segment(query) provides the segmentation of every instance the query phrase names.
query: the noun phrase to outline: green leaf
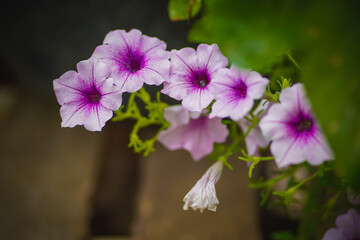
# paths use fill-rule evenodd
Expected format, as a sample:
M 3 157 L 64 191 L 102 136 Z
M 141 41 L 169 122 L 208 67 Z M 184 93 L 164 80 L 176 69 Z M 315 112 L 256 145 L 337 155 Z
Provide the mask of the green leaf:
M 192 18 L 198 14 L 201 8 L 201 0 L 170 0 L 169 3 L 168 8 L 169 18 L 173 21 L 183 21 Z
M 285 0 L 273 1 L 261 0 L 249 1 L 227 0 L 207 0 L 203 2 L 204 14 L 193 26 L 188 37 L 190 41 L 201 43 L 217 43 L 222 51 L 229 59 L 230 63 L 234 63 L 243 68 L 247 68 L 259 71 L 271 78 L 281 75 L 289 77 L 296 82 L 304 82 L 309 97 L 316 115 L 336 157 L 338 174 L 344 178 L 355 190 L 360 191 L 360 180 L 358 176 L 360 169 L 360 74 L 358 68 L 360 29 L 357 24 L 360 7 L 359 1 L 325 0 L 314 1 L 306 0 L 297 0 L 289 1 Z M 288 61 L 282 63 L 285 57 Z M 284 73 L 291 72 L 291 76 Z

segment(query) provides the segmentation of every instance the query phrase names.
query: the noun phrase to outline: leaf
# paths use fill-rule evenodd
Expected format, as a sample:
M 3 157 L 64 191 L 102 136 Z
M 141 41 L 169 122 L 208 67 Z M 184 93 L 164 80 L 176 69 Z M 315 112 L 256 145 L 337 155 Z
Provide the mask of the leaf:
M 359 1 L 323 0 L 316 1 L 304 0 L 298 0 L 288 1 L 284 0 L 274 1 L 259 0 L 249 1 L 225 0 L 207 0 L 203 2 L 204 13 L 202 17 L 194 23 L 188 37 L 190 41 L 201 43 L 217 43 L 222 51 L 229 59 L 230 63 L 234 63 L 243 68 L 247 68 L 259 71 L 269 77 L 281 75 L 285 77 L 289 77 L 296 82 L 304 82 L 315 113 L 336 157 L 338 174 L 344 178 L 355 190 L 360 191 L 360 180 L 358 176 L 360 169 L 360 74 L 358 67 L 360 32 L 358 14 L 360 10 L 360 5 Z M 287 76 L 289 69 L 288 64 L 280 64 L 291 49 L 291 53 L 289 61 L 292 65 L 291 71 L 294 76 Z
M 201 0 L 170 0 L 169 3 L 168 8 L 169 18 L 173 21 L 181 21 L 188 20 L 190 16 L 191 19 L 192 18 L 198 14 L 201 8 Z

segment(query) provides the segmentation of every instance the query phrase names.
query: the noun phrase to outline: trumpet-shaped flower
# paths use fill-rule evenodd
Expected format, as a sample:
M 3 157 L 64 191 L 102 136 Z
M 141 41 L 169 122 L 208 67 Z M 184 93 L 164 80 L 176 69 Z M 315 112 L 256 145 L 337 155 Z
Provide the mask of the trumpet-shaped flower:
M 323 240 L 355 240 L 360 239 L 360 214 L 359 214 L 353 209 L 349 209 L 347 213 L 345 214 L 339 215 L 336 220 L 336 227 L 338 228 L 332 228 L 327 231 L 322 239 Z
M 264 137 L 259 126 L 260 125 L 255 125 L 250 131 L 246 137 L 245 140 L 246 145 L 247 149 L 247 153 L 250 155 L 258 155 L 258 149 L 259 147 L 263 148 L 267 146 L 270 142 L 269 140 Z M 253 112 L 253 114 L 259 118 L 261 120 L 266 114 L 269 107 L 272 103 L 265 100 L 261 100 L 257 107 Z M 239 124 L 244 134 L 247 132 L 252 123 L 246 119 L 239 120 Z
M 185 203 L 183 207 L 184 210 L 188 210 L 190 206 L 194 210 L 199 209 L 201 213 L 206 207 L 208 210 L 215 211 L 219 202 L 216 194 L 215 185 L 220 178 L 222 172 L 223 166 L 223 161 L 218 161 L 212 165 L 205 173 L 200 180 L 198 180 L 194 187 L 187 193 L 183 200 Z
M 119 86 L 123 92 L 134 92 L 138 90 L 142 87 L 144 82 L 151 85 L 159 85 L 168 79 L 170 63 L 169 61 L 170 53 L 164 49 L 166 49 L 166 43 L 157 38 L 144 35 L 137 29 L 132 29 L 131 31 L 127 32 L 123 30 L 116 30 L 108 33 L 104 40 L 104 44 L 97 47 L 92 56 L 99 59 L 108 65 L 111 70 L 111 75 L 110 77 L 114 79 L 115 84 Z
M 254 99 L 258 99 L 262 97 L 269 80 L 263 77 L 258 73 L 254 71 L 241 70 L 234 65 L 232 65 L 230 69 L 221 69 L 216 72 L 213 82 L 216 84 L 216 92 L 215 97 L 216 101 L 213 105 L 210 117 L 222 117 L 220 118 L 230 117 L 232 120 L 237 121 L 244 117 L 251 109 L 254 104 Z
M 311 165 L 317 165 L 327 160 L 331 160 L 333 156 L 324 136 L 321 131 L 320 127 L 313 114 L 310 104 L 307 99 L 305 94 L 303 85 L 299 83 L 282 90 L 280 97 L 280 103 L 270 107 L 266 116 L 261 120 L 259 125 L 262 132 L 267 139 L 272 140 L 270 147 L 272 153 L 279 168 L 294 164 L 298 164 L 307 160 Z
M 226 126 L 222 124 L 220 118 L 215 118 L 211 119 L 207 116 L 203 116 L 202 112 L 190 112 L 186 110 L 180 105 L 176 105 L 165 109 L 164 116 L 167 121 L 171 123 L 171 126 L 167 129 L 159 134 L 158 140 L 170 150 L 174 150 L 183 148 L 190 152 L 192 158 L 196 161 L 209 154 L 213 151 L 213 145 L 215 142 L 220 143 L 225 141 L 228 134 Z
M 182 104 L 184 108 L 190 111 L 200 111 L 207 107 L 214 98 L 215 91 L 214 80 L 216 79 L 215 74 L 219 69 L 225 68 L 228 62 L 227 58 L 222 54 L 216 44 L 210 45 L 204 44 L 200 44 L 196 51 L 192 48 L 185 48 L 178 50 L 171 50 L 171 59 L 170 76 L 169 81 L 164 83 L 164 88 L 162 92 L 177 100 L 182 100 Z
M 78 62 L 77 67 L 78 72 L 73 71 L 69 71 L 63 74 L 60 78 L 53 81 L 54 89 L 58 101 L 61 106 L 60 113 L 62 120 L 61 127 L 73 127 L 77 125 L 84 125 L 85 128 L 90 131 L 100 131 L 105 124 L 105 122 L 111 118 L 113 114 L 113 110 L 117 110 L 120 106 L 122 101 L 122 93 L 113 83 L 113 79 L 109 78 L 108 77 L 110 73 L 106 65 L 93 59 Z

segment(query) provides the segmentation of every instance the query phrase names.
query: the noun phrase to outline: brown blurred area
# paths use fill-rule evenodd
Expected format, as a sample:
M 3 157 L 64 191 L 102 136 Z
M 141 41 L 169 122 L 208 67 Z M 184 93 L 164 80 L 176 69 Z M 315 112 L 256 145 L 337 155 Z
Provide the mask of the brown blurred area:
M 167 14 L 167 1 L 101 1 L 89 0 L 85 1 L 20 1 L 9 3 L 1 13 L 2 36 L 0 40 L 0 192 L 0 239 L 15 240 L 95 240 L 146 239 L 163 240 L 173 239 L 190 240 L 263 239 L 260 230 L 258 200 L 255 192 L 247 187 L 248 181 L 246 164 L 233 160 L 235 171 L 224 169 L 222 177 L 216 187 L 220 204 L 216 213 L 210 212 L 201 213 L 190 210 L 186 212 L 182 210 L 182 199 L 211 164 L 205 158 L 196 164 L 185 151 L 169 151 L 159 144 L 156 145 L 156 152 L 145 158 L 135 154 L 127 146 L 132 122 L 108 123 L 101 133 L 88 132 L 81 125 L 72 129 L 60 127 L 59 108 L 52 87 L 52 80 L 69 70 L 75 69 L 77 62 L 89 58 L 96 46 L 100 45 L 107 32 L 112 30 L 137 28 L 147 35 L 156 36 L 168 43 L 168 49 L 190 46 L 186 41 L 187 23 L 170 23 Z

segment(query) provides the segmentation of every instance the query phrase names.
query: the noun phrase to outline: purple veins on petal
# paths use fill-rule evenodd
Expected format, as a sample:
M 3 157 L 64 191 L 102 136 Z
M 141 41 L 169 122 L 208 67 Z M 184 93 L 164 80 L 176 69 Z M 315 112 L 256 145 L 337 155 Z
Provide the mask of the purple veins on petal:
M 233 64 L 230 69 L 222 69 L 214 74 L 214 85 L 216 86 L 215 97 L 216 102 L 214 103 L 210 117 L 230 117 L 232 120 L 237 121 L 244 117 L 251 109 L 254 104 L 254 100 L 261 98 L 269 81 L 268 79 L 264 78 L 259 74 L 257 72 L 239 69 Z
M 208 116 L 203 116 L 203 113 L 199 112 L 191 112 L 186 110 L 180 105 L 176 105 L 165 109 L 164 115 L 165 119 L 171 123 L 171 127 L 160 133 L 158 140 L 170 150 L 185 149 L 190 152 L 192 158 L 196 161 L 200 160 L 203 157 L 211 153 L 213 149 L 213 145 L 215 142 L 220 143 L 225 141 L 228 134 L 226 126 L 222 124 L 220 118 L 209 119 Z
M 122 92 L 113 84 L 113 80 L 109 77 L 109 71 L 105 64 L 91 58 L 91 59 L 77 63 L 78 73 L 74 71 L 67 72 L 58 79 L 54 80 L 54 90 L 59 103 L 61 105 L 60 114 L 62 118 L 62 127 L 73 127 L 77 125 L 84 125 L 85 128 L 90 131 L 100 131 L 105 124 L 105 122 L 111 118 L 114 110 L 116 110 L 120 107 L 122 100 Z
M 170 54 L 166 49 L 166 44 L 157 38 L 145 36 L 138 29 L 132 29 L 131 31 L 127 32 L 123 30 L 117 30 L 109 32 L 105 38 L 104 44 L 97 47 L 93 53 L 93 57 L 100 60 L 106 64 L 111 70 L 110 77 L 114 79 L 114 83 L 121 88 L 122 91 L 127 92 L 134 92 L 140 89 L 144 83 L 152 85 L 159 85 L 168 80 L 170 64 L 169 60 Z
M 196 50 L 189 48 L 185 48 L 178 50 L 171 50 L 171 67 L 169 81 L 164 86 L 162 93 L 169 95 L 169 96 L 178 100 L 182 100 L 183 107 L 189 111 L 200 111 L 206 108 L 214 98 L 215 88 L 213 83 L 214 75 L 217 71 L 226 67 L 228 60 L 220 51 L 216 44 L 210 45 L 204 44 L 200 44 Z
M 298 164 L 307 160 L 311 165 L 318 165 L 327 160 L 333 159 L 333 154 L 317 122 L 312 113 L 310 104 L 306 97 L 303 85 L 299 83 L 285 89 L 281 92 L 279 104 L 273 104 L 264 118 L 260 120 L 259 126 L 265 137 L 272 142 L 270 146 L 271 151 L 279 168 L 294 164 Z

